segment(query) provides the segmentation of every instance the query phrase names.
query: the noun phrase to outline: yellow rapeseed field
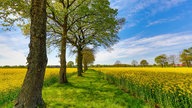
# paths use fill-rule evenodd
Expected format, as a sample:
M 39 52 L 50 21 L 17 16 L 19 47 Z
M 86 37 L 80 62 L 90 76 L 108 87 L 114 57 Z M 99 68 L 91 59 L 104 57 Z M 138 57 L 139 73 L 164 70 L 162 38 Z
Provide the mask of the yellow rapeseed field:
M 0 68 L 0 92 L 5 92 L 18 87 L 21 87 L 23 81 L 27 70 L 26 68 Z M 45 79 L 49 77 L 54 74 L 58 75 L 59 73 L 59 68 L 47 68 L 46 71 L 45 75 Z M 76 72 L 76 68 L 67 68 L 67 73 L 69 73 Z
M 187 108 L 192 107 L 192 68 L 156 68 L 152 67 L 154 68 L 93 68 L 103 73 L 104 73 L 106 79 L 110 82 L 120 86 L 121 87 L 128 90 L 130 92 L 144 98 L 145 100 L 150 101 L 148 100 L 153 100 L 154 102 L 162 104 L 162 106 L 167 107 Z

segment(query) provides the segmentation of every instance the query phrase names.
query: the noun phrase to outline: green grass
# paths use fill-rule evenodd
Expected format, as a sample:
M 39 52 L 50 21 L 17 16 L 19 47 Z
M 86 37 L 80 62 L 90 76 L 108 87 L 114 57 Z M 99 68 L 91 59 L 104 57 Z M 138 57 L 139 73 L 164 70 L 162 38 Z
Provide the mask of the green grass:
M 44 81 L 43 95 L 43 98 L 47 105 L 47 108 L 149 108 L 149 105 L 145 104 L 144 101 L 141 100 L 137 98 L 135 98 L 124 92 L 114 85 L 110 84 L 99 75 L 97 71 L 89 70 L 83 74 L 83 77 L 79 77 L 75 74 L 74 76 L 74 73 L 68 76 L 68 79 L 70 83 L 66 84 L 59 84 L 58 82 L 58 78 L 57 76 L 53 76 Z M 0 108 L 12 108 L 13 106 L 13 101 L 16 97 L 19 92 L 19 88 L 17 90 L 6 93 L 8 94 L 1 95 L 0 100 L 4 99 L 0 105 Z
M 143 101 L 132 97 L 122 91 L 117 87 L 114 87 L 116 86 L 110 84 L 106 81 L 101 78 L 98 73 L 92 70 L 90 70 L 83 74 L 84 77 L 78 77 L 75 75 L 71 77 L 68 79 L 70 83 L 65 85 L 60 84 L 56 83 L 50 86 L 43 89 L 43 97 L 46 103 L 48 108 L 139 108 L 148 107 Z

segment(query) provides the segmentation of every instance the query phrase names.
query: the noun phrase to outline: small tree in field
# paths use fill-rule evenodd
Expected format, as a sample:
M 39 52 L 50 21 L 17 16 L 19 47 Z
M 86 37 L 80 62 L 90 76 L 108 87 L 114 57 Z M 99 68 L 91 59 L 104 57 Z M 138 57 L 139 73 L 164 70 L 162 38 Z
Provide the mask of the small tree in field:
M 192 63 L 192 47 L 191 47 L 187 49 L 184 49 L 182 53 L 180 55 L 180 60 L 182 63 L 187 65 L 187 67 L 190 67 Z
M 140 65 L 144 67 L 148 65 L 148 64 L 147 60 L 141 60 L 140 63 Z
M 161 54 L 163 55 L 160 55 L 155 58 L 155 62 L 163 67 L 165 67 L 168 63 L 167 56 L 165 54 Z
M 114 65 L 120 65 L 121 63 L 122 62 L 118 60 L 116 61 L 115 61 Z
M 175 55 L 170 55 L 168 58 L 169 65 L 173 66 L 174 67 L 175 67 L 177 62 L 178 62 L 178 57 Z
M 89 64 L 93 64 L 93 63 L 95 60 L 94 51 L 92 49 L 88 48 L 84 48 L 82 52 L 83 58 L 84 72 L 88 70 L 88 66 Z
M 139 63 L 135 60 L 134 59 L 131 63 L 135 68 L 138 64 Z
M 73 61 L 69 61 L 67 64 L 68 69 L 69 68 L 74 67 L 74 62 Z

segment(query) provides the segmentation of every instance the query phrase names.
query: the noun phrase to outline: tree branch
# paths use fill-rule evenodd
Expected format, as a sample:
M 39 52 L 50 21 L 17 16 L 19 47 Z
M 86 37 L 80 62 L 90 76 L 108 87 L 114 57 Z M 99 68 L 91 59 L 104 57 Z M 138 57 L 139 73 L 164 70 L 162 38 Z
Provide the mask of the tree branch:
M 51 6 L 50 6 L 48 2 L 47 1 L 47 6 L 48 6 L 51 12 L 52 16 L 51 16 L 48 14 L 47 13 L 47 17 L 51 19 L 57 23 L 58 25 L 62 27 L 63 26 L 56 18 L 54 11 Z

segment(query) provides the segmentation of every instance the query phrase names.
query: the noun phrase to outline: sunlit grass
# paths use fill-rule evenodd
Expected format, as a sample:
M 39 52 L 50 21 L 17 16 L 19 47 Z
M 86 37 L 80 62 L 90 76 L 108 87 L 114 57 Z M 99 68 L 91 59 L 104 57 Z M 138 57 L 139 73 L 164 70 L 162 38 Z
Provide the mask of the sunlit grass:
M 117 87 L 113 86 L 115 85 L 108 84 L 108 82 L 104 80 L 99 76 L 97 72 L 93 71 L 89 71 L 85 73 L 84 72 L 84 77 L 77 77 L 76 75 L 68 79 L 70 83 L 66 85 L 62 85 L 57 83 L 49 87 L 44 88 L 43 93 L 43 99 L 44 97 L 46 104 L 47 102 L 47 107 L 52 108 L 67 108 L 71 107 L 78 108 L 139 108 L 148 107 L 142 100 L 131 97 L 127 94 L 122 91 Z

